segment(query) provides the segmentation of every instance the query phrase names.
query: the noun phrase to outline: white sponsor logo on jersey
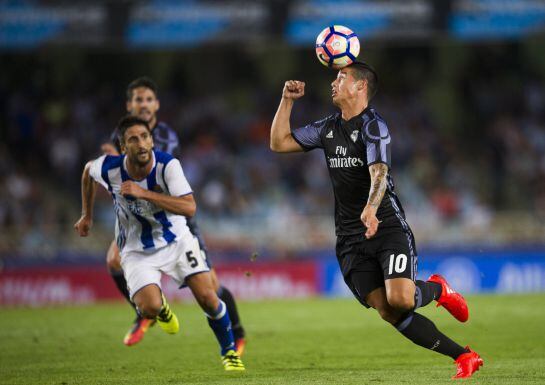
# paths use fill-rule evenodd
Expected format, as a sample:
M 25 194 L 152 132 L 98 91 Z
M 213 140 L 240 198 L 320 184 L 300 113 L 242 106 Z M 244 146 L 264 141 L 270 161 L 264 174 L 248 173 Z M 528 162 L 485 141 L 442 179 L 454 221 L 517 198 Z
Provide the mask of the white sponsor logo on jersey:
M 356 157 L 352 157 L 348 156 L 350 157 L 327 157 L 330 169 L 331 168 L 344 168 L 359 167 L 363 167 L 365 163 L 364 163 L 362 159 Z

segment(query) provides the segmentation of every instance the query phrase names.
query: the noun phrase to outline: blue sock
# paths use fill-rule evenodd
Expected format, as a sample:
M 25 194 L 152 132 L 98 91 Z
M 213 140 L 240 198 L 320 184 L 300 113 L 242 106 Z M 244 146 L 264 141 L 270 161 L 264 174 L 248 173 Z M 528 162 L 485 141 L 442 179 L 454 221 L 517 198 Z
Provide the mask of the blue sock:
M 224 302 L 220 300 L 219 306 L 213 314 L 207 314 L 208 322 L 216 337 L 220 345 L 221 349 L 221 356 L 225 355 L 229 350 L 234 350 L 235 346 L 233 334 L 231 326 L 231 322 L 227 310 L 227 308 Z

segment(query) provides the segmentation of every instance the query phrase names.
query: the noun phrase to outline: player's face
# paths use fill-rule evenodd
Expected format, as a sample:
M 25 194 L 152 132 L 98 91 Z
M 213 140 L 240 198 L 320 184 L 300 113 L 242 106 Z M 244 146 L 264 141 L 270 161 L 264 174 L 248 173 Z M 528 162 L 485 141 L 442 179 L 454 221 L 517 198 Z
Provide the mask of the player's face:
M 351 69 L 347 68 L 343 68 L 338 72 L 337 77 L 331 84 L 332 88 L 332 100 L 335 105 L 340 106 L 344 101 L 352 99 L 358 97 L 358 91 L 361 85 L 358 82 L 352 75 Z
M 139 125 L 135 125 L 126 130 L 122 147 L 123 152 L 127 155 L 130 161 L 141 166 L 147 165 L 152 159 L 153 138 L 151 134 L 145 126 Z
M 127 110 L 131 115 L 136 116 L 148 122 L 152 124 L 156 117 L 156 114 L 159 109 L 159 101 L 156 96 L 154 92 L 150 89 L 145 87 L 140 87 L 133 90 L 132 96 L 131 100 L 127 102 Z

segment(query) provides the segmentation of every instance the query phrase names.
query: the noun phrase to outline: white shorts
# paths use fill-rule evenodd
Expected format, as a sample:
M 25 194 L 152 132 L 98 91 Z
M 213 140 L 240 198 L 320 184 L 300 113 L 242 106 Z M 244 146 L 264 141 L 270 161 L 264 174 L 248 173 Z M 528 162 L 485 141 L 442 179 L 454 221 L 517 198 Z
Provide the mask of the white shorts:
M 138 290 L 150 284 L 155 284 L 161 288 L 161 273 L 167 274 L 175 280 L 180 286 L 184 284 L 187 277 L 196 274 L 210 270 L 204 256 L 201 252 L 197 238 L 192 236 L 172 242 L 152 253 L 146 252 L 130 251 L 121 255 L 121 264 L 128 287 L 131 299 Z

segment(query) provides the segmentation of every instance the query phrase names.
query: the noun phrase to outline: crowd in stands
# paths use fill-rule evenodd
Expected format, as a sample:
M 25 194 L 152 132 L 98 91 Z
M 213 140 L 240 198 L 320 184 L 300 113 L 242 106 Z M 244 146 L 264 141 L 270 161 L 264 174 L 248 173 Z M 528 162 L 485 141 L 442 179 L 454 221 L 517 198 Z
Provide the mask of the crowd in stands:
M 421 243 L 469 243 L 500 244 L 508 242 L 541 242 L 545 218 L 545 77 L 535 73 L 522 74 L 499 64 L 489 64 L 477 55 L 448 82 L 432 77 L 407 80 L 408 75 L 389 70 L 395 65 L 380 66 L 389 56 L 386 52 L 377 66 L 385 78 L 373 104 L 388 123 L 392 137 L 392 174 L 409 219 Z M 283 83 L 260 85 L 259 64 L 248 61 L 248 68 L 214 86 L 217 76 L 208 76 L 214 65 L 201 72 L 194 71 L 195 81 L 184 80 L 179 71 L 165 69 L 165 76 L 155 76 L 160 88 L 161 109 L 158 116 L 177 130 L 182 142 L 182 166 L 196 194 L 199 216 L 209 242 L 216 248 L 241 248 L 266 247 L 285 253 L 333 247 L 333 195 L 324 158 L 320 150 L 304 154 L 274 154 L 269 148 L 270 124 L 279 100 Z M 88 63 L 72 75 L 54 67 L 57 61 L 15 55 L 7 71 L 15 75 L 0 82 L 0 207 L 0 255 L 9 258 L 19 256 L 55 257 L 60 250 L 85 250 L 91 253 L 104 251 L 113 233 L 113 215 L 107 193 L 100 192 L 95 213 L 96 232 L 89 240 L 78 239 L 72 229 L 80 210 L 79 186 L 81 171 L 85 162 L 99 155 L 100 144 L 107 140 L 115 124 L 124 112 L 124 89 L 130 78 L 142 75 L 141 66 L 130 67 L 128 58 L 113 55 L 108 65 L 129 66 L 125 79 L 118 79 Z M 307 80 L 308 95 L 295 105 L 292 122 L 294 126 L 308 123 L 335 111 L 326 92 L 335 73 L 327 73 L 328 79 Z M 398 82 L 405 87 L 388 87 Z

